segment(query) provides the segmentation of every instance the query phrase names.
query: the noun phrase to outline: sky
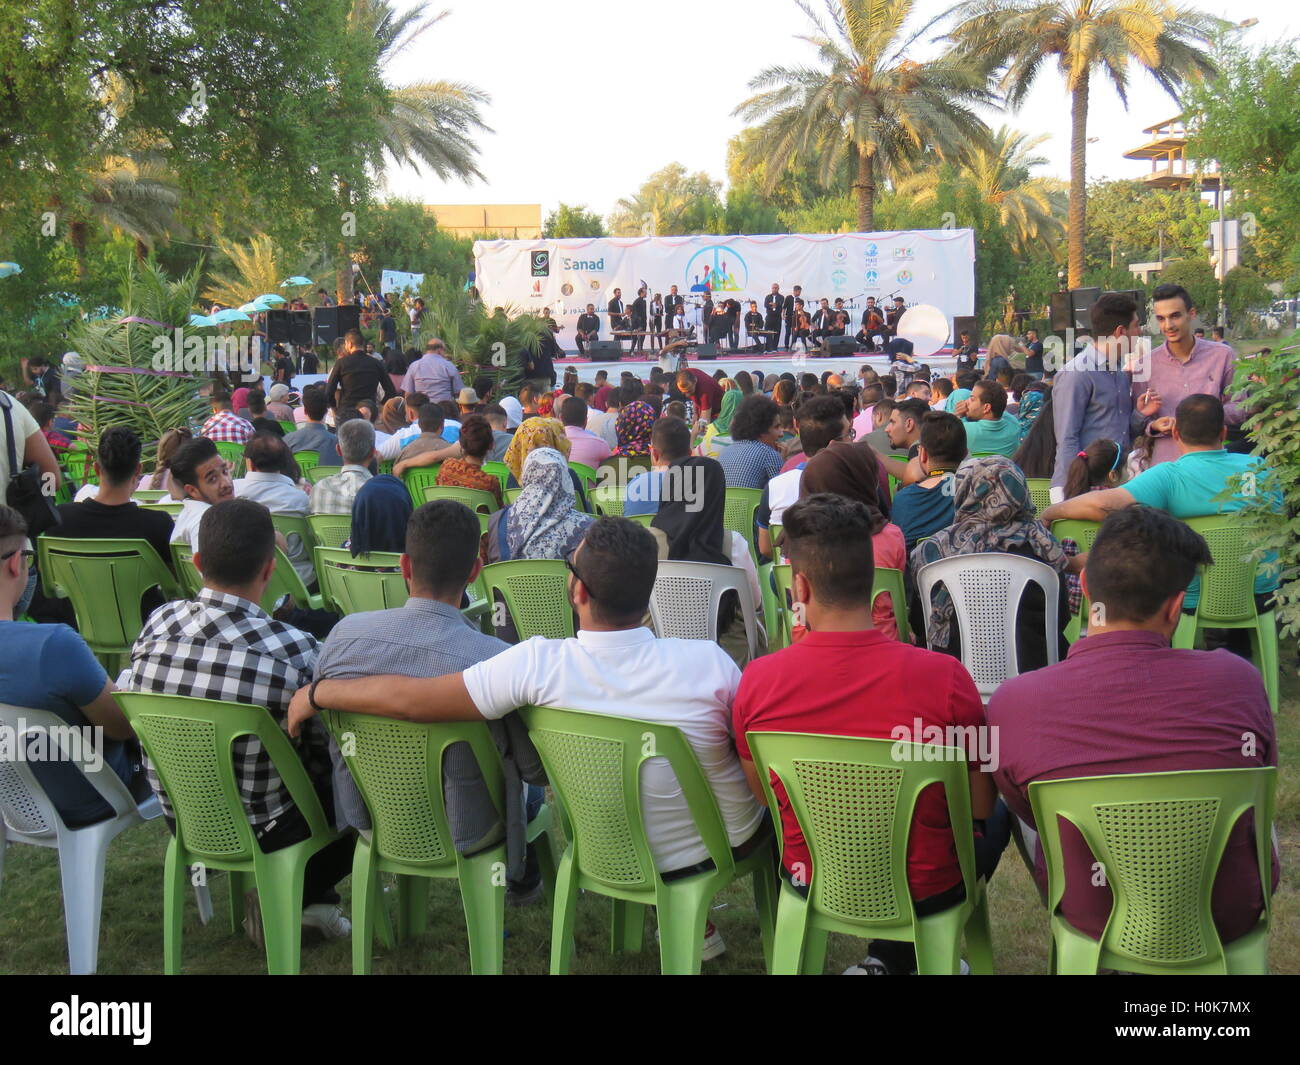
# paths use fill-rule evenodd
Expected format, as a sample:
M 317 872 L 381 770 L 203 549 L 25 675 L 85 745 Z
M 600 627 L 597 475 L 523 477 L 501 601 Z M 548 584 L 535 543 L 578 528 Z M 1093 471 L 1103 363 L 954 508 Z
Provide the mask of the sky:
M 447 3 L 451 14 L 390 64 L 384 75 L 393 86 L 430 78 L 469 82 L 492 96 L 483 116 L 495 132 L 479 137 L 484 183 L 445 182 L 403 168 L 390 171 L 387 194 L 432 203 L 542 203 L 543 216 L 562 201 L 608 215 L 620 197 L 631 196 L 651 173 L 672 161 L 726 182 L 726 143 L 744 124 L 730 112 L 749 95 L 748 81 L 766 66 L 811 64 L 816 58 L 813 47 L 795 37 L 810 25 L 793 0 L 661 0 L 645 7 L 619 0 L 433 0 L 431 11 Z M 1143 128 L 1177 115 L 1177 104 L 1140 70 L 1132 74 L 1127 112 L 1110 85 L 1094 79 L 1090 105 L 1088 163 L 1089 177 L 1141 177 L 1151 163 L 1122 159 L 1122 153 L 1144 142 Z M 1069 104 L 1058 70 L 1046 67 L 1019 113 L 989 112 L 987 121 L 1051 137 L 1037 149 L 1048 161 L 1041 174 L 1068 178 Z M 1259 25 L 1239 31 L 1249 44 L 1275 42 L 1300 32 L 1300 13 L 1293 0 L 1244 0 L 1239 5 L 1207 0 L 1201 9 L 1236 22 L 1256 17 Z M 916 28 L 951 6 L 945 0 L 917 0 Z

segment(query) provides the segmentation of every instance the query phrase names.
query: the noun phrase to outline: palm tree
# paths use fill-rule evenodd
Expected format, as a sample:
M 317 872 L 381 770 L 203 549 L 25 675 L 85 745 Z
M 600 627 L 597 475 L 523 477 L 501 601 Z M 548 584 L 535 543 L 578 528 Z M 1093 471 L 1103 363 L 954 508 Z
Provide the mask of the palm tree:
M 468 83 L 433 79 L 400 86 L 385 85 L 387 107 L 378 116 L 380 139 L 373 165 L 381 181 L 389 161 L 413 167 L 419 173 L 426 168 L 442 179 L 483 180 L 477 162 L 478 148 L 473 137 L 492 130 L 484 122 L 479 108 L 491 102 L 488 94 Z M 374 40 L 366 45 L 376 51 L 380 71 L 450 13 L 429 14 L 429 4 L 421 1 L 402 13 L 396 12 L 389 0 L 353 0 L 349 20 L 349 31 Z M 345 253 L 338 268 L 338 288 L 344 299 L 352 298 L 352 259 Z M 344 201 L 349 191 L 342 187 Z
M 269 236 L 261 234 L 252 237 L 245 245 L 217 237 L 217 247 L 233 267 L 234 273 L 212 273 L 202 296 L 205 303 L 218 302 L 227 307 L 238 307 L 266 293 L 283 294 L 279 286 L 286 277 L 296 274 L 311 276 L 312 267 L 320 264 L 316 256 L 301 256 L 296 263 L 283 259 Z
M 96 159 L 81 190 L 68 202 L 60 204 L 69 212 L 68 235 L 76 260 L 78 277 L 84 279 L 87 272 L 86 255 L 91 225 L 125 234 L 136 242 L 137 257 L 141 259 L 155 240 L 178 229 L 175 213 L 180 203 L 180 194 L 159 161 L 152 157 L 105 154 Z
M 847 159 L 853 164 L 859 231 L 874 229 L 874 208 L 881 182 L 899 167 L 930 152 L 941 159 L 957 158 L 986 135 L 986 127 L 971 108 L 974 104 L 993 103 L 986 71 L 968 57 L 950 54 L 921 63 L 905 55 L 923 31 L 903 32 L 916 0 L 826 0 L 827 21 L 820 19 L 804 0 L 797 2 L 816 30 L 800 37 L 818 49 L 819 66 L 766 68 L 749 83 L 755 93 L 733 112 L 747 121 L 761 121 L 752 151 L 766 162 L 764 185 L 769 192 L 790 162 L 814 152 L 819 160 L 819 180 L 827 186 Z
M 964 0 L 949 13 L 958 23 L 950 34 L 959 54 L 984 63 L 989 71 L 1001 71 L 1000 86 L 1009 105 L 1016 108 L 1024 101 L 1044 65 L 1055 57 L 1071 98 L 1071 164 L 1068 225 L 1068 282 L 1071 289 L 1082 285 L 1086 215 L 1086 149 L 1090 78 L 1095 69 L 1105 73 L 1126 105 L 1130 65 L 1140 64 L 1174 99 L 1185 80 L 1210 74 L 1215 67 L 1204 50 L 1220 21 L 1202 13 L 1155 0 Z
M 936 202 L 943 184 L 950 182 L 962 185 L 995 211 L 1013 249 L 1018 254 L 1026 254 L 1034 243 L 1057 241 L 1065 233 L 1066 184 L 1058 179 L 1031 176 L 1033 170 L 1048 163 L 1045 158 L 1032 152 L 1050 136 L 1045 134 L 1034 137 L 1004 125 L 991 134 L 989 145 L 976 147 L 965 162 L 950 167 L 930 166 L 898 179 L 896 193 L 920 205 Z

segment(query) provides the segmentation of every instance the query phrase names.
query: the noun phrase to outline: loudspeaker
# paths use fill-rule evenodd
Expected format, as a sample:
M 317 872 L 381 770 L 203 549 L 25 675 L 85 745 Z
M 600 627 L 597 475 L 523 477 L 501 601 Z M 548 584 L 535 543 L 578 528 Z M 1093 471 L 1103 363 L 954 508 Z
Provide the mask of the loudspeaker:
M 1049 327 L 1051 332 L 1063 332 L 1072 327 L 1073 321 L 1072 312 L 1071 293 L 1062 291 L 1050 293 L 1050 304 Z
M 273 309 L 267 312 L 267 335 L 270 343 L 282 343 L 286 342 L 299 345 L 309 346 L 312 342 L 311 312 L 306 310 Z
M 623 351 L 621 342 L 613 340 L 597 340 L 588 343 L 586 349 L 586 358 L 591 361 L 620 361 Z
M 1147 316 L 1146 301 L 1146 294 L 1145 290 L 1117 290 L 1118 294 L 1129 296 L 1137 303 L 1139 322 L 1145 325 Z
M 702 343 L 696 345 L 694 354 L 697 359 L 704 360 L 716 360 L 720 349 L 716 343 Z
M 332 307 L 316 307 L 312 313 L 313 343 L 317 345 L 330 345 L 350 330 L 359 329 L 360 323 L 360 308 L 353 303 Z
M 951 342 L 954 349 L 960 345 L 960 339 L 962 332 L 968 333 L 972 343 L 979 344 L 979 338 L 977 324 L 977 318 L 973 316 L 954 316 L 953 321 L 953 330 L 951 336 Z
M 856 338 L 848 336 L 830 336 L 825 338 L 825 354 L 829 356 L 837 356 L 850 355 L 856 352 L 858 347 Z
M 1079 288 L 1070 291 L 1072 310 L 1072 326 L 1077 331 L 1090 332 L 1092 327 L 1090 313 L 1091 307 L 1101 296 L 1101 288 Z

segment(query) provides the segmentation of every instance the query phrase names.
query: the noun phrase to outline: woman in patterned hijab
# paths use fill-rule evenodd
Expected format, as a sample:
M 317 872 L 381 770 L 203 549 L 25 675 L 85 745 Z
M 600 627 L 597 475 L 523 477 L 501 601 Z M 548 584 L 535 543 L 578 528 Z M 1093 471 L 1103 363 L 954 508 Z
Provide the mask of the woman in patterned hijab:
M 557 419 L 538 417 L 526 418 L 516 431 L 503 459 L 509 468 L 516 484 L 522 486 L 522 474 L 528 455 L 537 448 L 550 448 L 565 456 L 569 454 L 571 445 L 565 433 L 563 424 Z
M 1062 574 L 1081 568 L 1077 559 L 1067 557 L 1059 541 L 1037 520 L 1022 470 L 1006 456 L 994 455 L 966 461 L 956 471 L 954 493 L 955 523 L 914 547 L 910 563 L 914 574 L 927 563 L 954 556 L 989 552 L 1017 554 L 1038 559 Z M 958 645 L 953 606 L 945 588 L 937 588 L 931 608 L 929 642 L 933 649 L 950 648 Z M 1034 640 L 1033 624 L 1037 621 L 1036 641 L 1043 660 L 1034 665 L 1034 653 L 1020 656 L 1021 672 L 1046 665 L 1041 606 L 1037 612 L 1021 609 L 1020 632 Z M 1067 596 L 1064 589 L 1058 597 L 1063 623 L 1068 620 Z M 1037 586 L 1031 585 L 1026 594 L 1032 594 Z
M 656 413 L 653 407 L 641 397 L 621 407 L 615 425 L 618 447 L 614 454 L 628 456 L 649 455 L 651 435 L 656 418 Z
M 563 559 L 574 549 L 594 518 L 575 509 L 576 498 L 566 459 L 560 452 L 548 447 L 539 447 L 529 454 L 524 465 L 521 493 L 510 506 L 494 514 L 489 526 L 489 557 L 502 559 Z

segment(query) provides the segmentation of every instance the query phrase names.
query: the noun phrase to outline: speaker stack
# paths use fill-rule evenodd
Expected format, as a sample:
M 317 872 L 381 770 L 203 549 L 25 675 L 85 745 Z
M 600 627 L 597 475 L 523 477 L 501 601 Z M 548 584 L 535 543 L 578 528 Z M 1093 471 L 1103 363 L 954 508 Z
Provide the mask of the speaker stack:
M 718 358 L 719 348 L 716 343 L 701 343 L 695 346 L 694 354 L 697 359 L 702 360 L 715 360 Z
M 623 353 L 621 342 L 614 340 L 596 340 L 588 343 L 586 349 L 586 358 L 591 362 L 604 361 L 619 361 Z
M 312 334 L 311 311 L 304 310 L 272 309 L 267 312 L 267 335 L 270 343 L 288 343 L 305 346 L 312 344 Z
M 823 355 L 827 357 L 845 356 L 853 354 L 859 349 L 855 337 L 843 336 L 830 336 L 825 338 Z
M 332 345 L 334 341 L 351 330 L 360 329 L 360 309 L 354 303 L 331 307 L 318 307 L 314 309 L 312 321 L 313 343 L 317 345 Z
M 953 320 L 953 329 L 950 340 L 954 348 L 959 347 L 961 334 L 965 331 L 970 337 L 972 343 L 979 344 L 979 337 L 977 327 L 977 318 L 973 316 L 955 316 Z

